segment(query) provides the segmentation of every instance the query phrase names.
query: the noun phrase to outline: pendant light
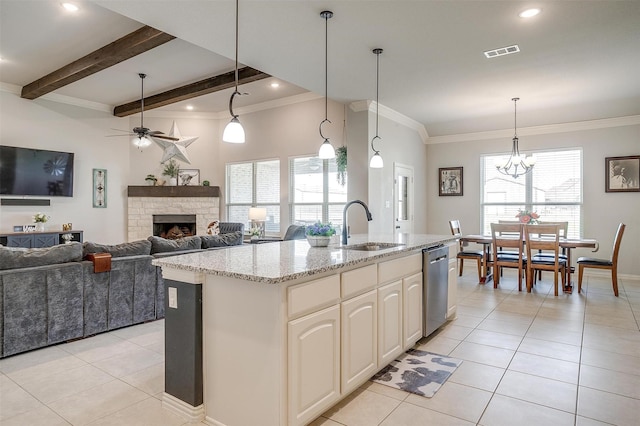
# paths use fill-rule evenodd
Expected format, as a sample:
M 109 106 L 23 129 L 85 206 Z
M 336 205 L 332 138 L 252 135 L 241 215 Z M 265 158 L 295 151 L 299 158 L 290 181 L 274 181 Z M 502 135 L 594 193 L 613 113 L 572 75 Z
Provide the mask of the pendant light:
M 319 132 L 324 141 L 320 147 L 318 157 L 321 159 L 331 159 L 335 158 L 335 150 L 328 138 L 323 135 L 322 130 L 322 125 L 326 122 L 331 123 L 328 119 L 328 20 L 333 16 L 333 12 L 329 11 L 324 11 L 319 14 L 325 21 L 325 119 L 319 124 Z
M 234 114 L 233 109 L 233 100 L 236 95 L 243 95 L 238 90 L 238 22 L 239 0 L 236 0 L 235 45 L 235 89 L 231 96 L 229 103 L 229 110 L 232 117 L 231 121 L 225 127 L 222 138 L 224 142 L 233 143 L 245 143 L 245 132 L 238 118 L 238 115 Z
M 376 48 L 371 51 L 376 55 L 376 60 L 377 64 L 376 69 L 376 135 L 372 138 L 371 143 L 371 147 L 374 153 L 370 161 L 370 168 L 383 168 L 384 165 L 383 160 L 378 150 L 375 149 L 374 144 L 375 139 L 381 139 L 378 134 L 379 108 L 379 59 L 380 55 L 384 50 L 380 48 Z
M 516 117 L 517 119 L 516 103 L 521 98 L 512 98 L 514 105 L 514 136 L 512 140 L 512 149 L 510 157 L 506 161 L 505 163 L 496 165 L 498 171 L 503 174 L 513 177 L 514 179 L 531 171 L 535 164 L 535 158 L 532 156 L 522 156 L 519 151 L 517 132 L 517 126 Z

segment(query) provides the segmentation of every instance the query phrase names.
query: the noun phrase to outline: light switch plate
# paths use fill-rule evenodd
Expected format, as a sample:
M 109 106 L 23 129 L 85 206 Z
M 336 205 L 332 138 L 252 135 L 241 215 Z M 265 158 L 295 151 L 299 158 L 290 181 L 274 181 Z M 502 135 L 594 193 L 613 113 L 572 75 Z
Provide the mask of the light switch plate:
M 168 304 L 169 308 L 173 308 L 176 309 L 178 308 L 177 293 L 177 288 L 173 287 L 169 287 L 168 290 Z

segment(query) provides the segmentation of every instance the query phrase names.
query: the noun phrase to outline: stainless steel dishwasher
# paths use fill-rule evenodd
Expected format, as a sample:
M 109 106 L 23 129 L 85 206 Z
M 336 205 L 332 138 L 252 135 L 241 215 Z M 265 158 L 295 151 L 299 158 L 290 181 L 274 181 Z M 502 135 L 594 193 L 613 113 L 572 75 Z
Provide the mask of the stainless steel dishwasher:
M 424 336 L 428 336 L 441 326 L 446 321 L 448 305 L 448 247 L 440 245 L 423 250 L 423 331 Z

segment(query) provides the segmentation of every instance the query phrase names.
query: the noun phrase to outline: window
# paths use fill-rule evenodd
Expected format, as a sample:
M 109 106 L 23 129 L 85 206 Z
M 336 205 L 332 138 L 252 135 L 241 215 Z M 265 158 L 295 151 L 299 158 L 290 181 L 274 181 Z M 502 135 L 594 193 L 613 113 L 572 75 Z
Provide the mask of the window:
M 490 234 L 490 224 L 503 220 L 517 220 L 515 216 L 520 208 L 538 212 L 541 221 L 569 221 L 568 237 L 579 237 L 582 233 L 582 151 L 578 149 L 541 152 L 535 153 L 536 163 L 531 172 L 515 179 L 497 172 L 495 165 L 504 162 L 505 155 L 486 155 L 481 157 L 481 183 L 482 187 L 481 210 L 482 233 Z
M 279 160 L 266 160 L 253 162 L 229 164 L 226 165 L 226 198 L 227 220 L 231 222 L 238 222 L 248 224 L 249 207 L 265 207 L 267 211 L 267 217 L 265 225 L 265 232 L 271 234 L 280 234 L 280 169 Z
M 342 225 L 342 212 L 347 200 L 347 183 L 343 186 L 338 183 L 337 165 L 335 159 L 323 160 L 316 157 L 300 157 L 290 159 L 290 215 L 292 223 L 311 224 L 317 221 L 330 222 L 340 230 Z

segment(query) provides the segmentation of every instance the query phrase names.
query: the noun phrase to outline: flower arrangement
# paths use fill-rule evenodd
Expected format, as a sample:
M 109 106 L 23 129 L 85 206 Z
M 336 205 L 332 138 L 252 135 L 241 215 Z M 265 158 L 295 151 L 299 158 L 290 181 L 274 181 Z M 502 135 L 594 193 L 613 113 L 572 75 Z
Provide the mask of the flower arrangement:
M 336 230 L 333 226 L 331 222 L 324 224 L 319 221 L 314 224 L 306 227 L 305 235 L 310 236 L 321 236 L 328 237 L 332 236 L 336 234 Z
M 35 223 L 43 223 L 47 222 L 50 218 L 51 217 L 42 213 L 38 212 L 33 217 L 34 224 Z
M 523 210 L 519 210 L 517 215 L 514 217 L 517 217 L 521 223 L 527 224 L 530 223 L 535 224 L 539 218 L 540 216 L 535 212 L 531 212 L 525 209 Z

